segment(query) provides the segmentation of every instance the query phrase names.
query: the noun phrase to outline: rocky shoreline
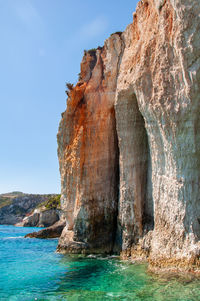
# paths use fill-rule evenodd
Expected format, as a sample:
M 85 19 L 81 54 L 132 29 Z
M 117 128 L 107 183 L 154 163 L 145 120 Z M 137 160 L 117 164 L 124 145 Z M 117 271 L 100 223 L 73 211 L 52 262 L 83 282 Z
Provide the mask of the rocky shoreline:
M 57 195 L 53 194 L 39 195 L 41 194 L 29 194 L 21 192 L 10 192 L 12 193 L 8 193 L 2 194 L 0 196 L 0 224 L 14 225 L 18 223 L 22 223 L 23 219 L 32 215 L 33 211 L 37 208 L 42 204 L 46 202 L 50 199 L 54 197 L 57 197 Z M 38 226 L 35 223 L 34 226 Z
M 52 238 L 59 237 L 65 224 L 60 206 L 60 195 L 52 194 L 45 195 L 33 194 L 27 194 L 20 192 L 13 192 L 0 195 L 0 224 L 14 225 L 18 227 L 47 227 L 39 232 L 30 233 L 27 237 L 45 238 Z
M 25 234 L 25 238 L 36 238 L 43 239 L 56 238 L 60 237 L 61 234 L 66 224 L 66 222 L 64 221 L 58 220 L 60 221 L 55 222 L 53 225 L 41 230 L 37 232 L 33 232 L 26 235 Z

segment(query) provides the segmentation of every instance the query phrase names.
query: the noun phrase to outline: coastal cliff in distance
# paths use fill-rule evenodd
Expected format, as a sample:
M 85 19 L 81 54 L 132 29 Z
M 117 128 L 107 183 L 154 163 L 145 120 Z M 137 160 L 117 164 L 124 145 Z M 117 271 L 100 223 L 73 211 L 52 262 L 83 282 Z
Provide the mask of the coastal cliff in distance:
M 67 222 L 59 241 L 58 251 L 66 253 L 121 253 L 122 258 L 136 260 L 148 259 L 151 270 L 185 270 L 199 273 L 200 269 L 200 123 L 199 115 L 200 111 L 200 4 L 198 0 L 145 0 L 139 1 L 136 12 L 133 16 L 133 23 L 129 25 L 123 33 L 115 33 L 108 38 L 102 48 L 85 52 L 81 65 L 80 79 L 76 86 L 70 88 L 66 111 L 62 115 L 58 135 L 58 153 L 61 177 L 61 206 Z
M 0 194 L 0 225 L 12 225 L 28 227 L 47 227 L 52 225 L 59 220 L 61 214 L 59 208 L 60 199 L 60 195 L 52 194 L 42 194 L 44 195 L 36 194 L 30 194 L 19 192 L 13 192 L 9 193 Z

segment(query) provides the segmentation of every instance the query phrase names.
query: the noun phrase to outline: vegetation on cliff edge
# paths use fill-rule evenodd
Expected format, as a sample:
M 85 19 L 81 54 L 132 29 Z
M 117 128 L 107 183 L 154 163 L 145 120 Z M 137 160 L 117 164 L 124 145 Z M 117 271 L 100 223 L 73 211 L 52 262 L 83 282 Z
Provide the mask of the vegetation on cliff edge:
M 45 210 L 56 209 L 60 209 L 60 201 L 61 195 L 59 194 L 60 195 L 55 195 L 51 197 L 46 201 L 42 203 L 37 206 L 38 208 L 45 207 Z

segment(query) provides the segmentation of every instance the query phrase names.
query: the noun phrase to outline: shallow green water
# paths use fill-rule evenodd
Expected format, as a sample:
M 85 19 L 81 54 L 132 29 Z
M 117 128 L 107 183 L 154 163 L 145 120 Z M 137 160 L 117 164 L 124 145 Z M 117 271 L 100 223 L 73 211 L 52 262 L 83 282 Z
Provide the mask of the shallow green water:
M 57 240 L 47 240 L 25 239 L 23 237 L 26 233 L 39 229 L 29 228 L 18 228 L 10 226 L 0 226 L 0 300 L 69 300 L 93 301 L 94 300 L 132 300 L 165 301 L 169 300 L 178 301 L 200 301 L 200 281 L 196 280 L 171 278 L 170 280 L 157 277 L 146 273 L 146 265 L 133 265 L 120 261 L 115 258 L 82 258 L 59 255 L 55 253 Z

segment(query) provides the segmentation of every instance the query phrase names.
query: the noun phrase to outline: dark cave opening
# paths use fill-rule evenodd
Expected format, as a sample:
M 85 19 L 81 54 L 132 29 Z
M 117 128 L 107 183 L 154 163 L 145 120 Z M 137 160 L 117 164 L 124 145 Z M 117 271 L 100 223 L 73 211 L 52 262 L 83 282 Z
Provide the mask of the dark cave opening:
M 154 227 L 154 213 L 152 193 L 152 178 L 151 157 L 147 131 L 144 118 L 139 108 L 136 95 L 128 91 L 123 91 L 123 93 L 119 94 L 115 107 L 116 113 L 116 120 L 119 148 L 119 169 L 120 181 L 118 215 L 118 233 L 121 227 L 121 241 L 122 249 L 128 248 L 137 243 L 139 238 L 141 237 Z

